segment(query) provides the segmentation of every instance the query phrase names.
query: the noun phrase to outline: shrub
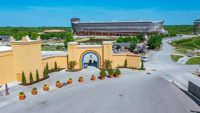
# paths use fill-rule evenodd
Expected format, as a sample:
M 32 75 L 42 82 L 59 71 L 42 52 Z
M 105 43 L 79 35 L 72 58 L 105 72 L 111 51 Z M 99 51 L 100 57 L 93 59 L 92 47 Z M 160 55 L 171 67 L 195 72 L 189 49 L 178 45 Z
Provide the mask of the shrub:
M 106 75 L 105 68 L 103 68 L 100 72 L 100 77 L 105 77 Z
M 32 72 L 30 72 L 30 83 L 33 83 L 34 80 L 33 79 Z
M 69 61 L 68 68 L 68 70 L 73 71 L 71 70 L 75 70 L 74 69 L 77 64 L 77 62 L 75 61 Z
M 103 66 L 106 70 L 108 70 L 112 68 L 112 61 L 110 60 L 105 60 Z
M 118 67 L 115 71 L 115 75 L 117 75 L 117 76 L 121 74 L 121 72 Z
M 127 58 L 124 62 L 124 68 L 127 68 Z
M 19 92 L 19 95 L 24 95 L 26 93 L 22 92 Z
M 22 84 L 26 84 L 26 78 L 24 72 L 22 72 L 22 82 L 21 80 Z
M 115 74 L 114 73 L 114 70 L 112 68 L 108 70 L 108 74 L 111 75 Z
M 54 70 L 58 71 L 56 70 L 58 70 L 57 63 L 56 61 L 54 64 Z
M 33 90 L 31 91 L 37 91 L 37 88 L 35 87 L 31 89 Z
M 36 81 L 38 81 L 40 79 L 39 76 L 38 70 L 36 70 Z

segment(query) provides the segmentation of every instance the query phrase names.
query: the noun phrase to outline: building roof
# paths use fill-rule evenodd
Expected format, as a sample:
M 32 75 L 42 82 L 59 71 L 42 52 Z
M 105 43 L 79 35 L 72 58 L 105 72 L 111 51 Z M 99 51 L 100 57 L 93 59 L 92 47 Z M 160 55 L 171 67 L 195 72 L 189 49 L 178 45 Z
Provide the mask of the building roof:
M 102 21 L 98 22 L 98 21 L 84 22 L 71 22 L 74 23 L 83 23 L 87 24 L 94 23 L 101 23 L 99 24 L 104 23 L 157 23 L 164 22 L 164 20 L 152 21 L 146 21 L 141 20 L 137 21 Z

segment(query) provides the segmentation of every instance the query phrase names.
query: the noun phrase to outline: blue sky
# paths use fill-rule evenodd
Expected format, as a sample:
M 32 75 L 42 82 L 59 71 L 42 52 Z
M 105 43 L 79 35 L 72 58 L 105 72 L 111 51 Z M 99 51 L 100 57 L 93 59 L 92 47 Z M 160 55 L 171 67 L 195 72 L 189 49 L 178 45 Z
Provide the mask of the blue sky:
M 70 18 L 77 17 L 81 18 L 81 21 L 110 21 L 115 20 L 119 21 L 142 20 L 165 20 L 165 24 L 191 24 L 195 19 L 200 18 L 200 0 L 140 0 L 0 0 L 0 26 L 70 26 Z

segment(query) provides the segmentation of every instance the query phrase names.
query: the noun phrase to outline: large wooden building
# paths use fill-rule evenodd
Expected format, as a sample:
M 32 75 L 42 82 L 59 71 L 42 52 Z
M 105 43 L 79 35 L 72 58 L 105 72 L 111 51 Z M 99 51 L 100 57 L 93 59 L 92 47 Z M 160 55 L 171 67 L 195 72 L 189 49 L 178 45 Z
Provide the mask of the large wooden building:
M 163 26 L 164 21 L 120 21 L 102 22 L 81 22 L 79 18 L 72 18 L 71 21 L 73 32 L 74 36 L 126 36 L 135 35 L 143 33 L 144 34 L 161 33 L 164 31 Z

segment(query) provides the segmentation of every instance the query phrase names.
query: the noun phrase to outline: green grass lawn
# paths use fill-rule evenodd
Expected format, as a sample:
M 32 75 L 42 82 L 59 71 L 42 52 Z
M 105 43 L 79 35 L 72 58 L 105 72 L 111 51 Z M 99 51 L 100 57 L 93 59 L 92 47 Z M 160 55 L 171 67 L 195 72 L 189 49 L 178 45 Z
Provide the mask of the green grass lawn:
M 171 55 L 171 59 L 175 62 L 176 62 L 181 58 L 184 56 L 178 55 Z
M 200 49 L 200 37 L 196 37 L 189 39 L 185 39 L 174 41 L 170 44 L 178 48 L 194 49 Z
M 185 54 L 186 55 L 188 50 L 191 50 L 200 49 L 200 37 L 195 37 L 191 39 L 185 39 L 174 41 L 170 43 L 172 46 L 176 47 L 176 53 Z
M 200 57 L 194 57 L 190 59 L 185 63 L 188 64 L 200 64 Z

